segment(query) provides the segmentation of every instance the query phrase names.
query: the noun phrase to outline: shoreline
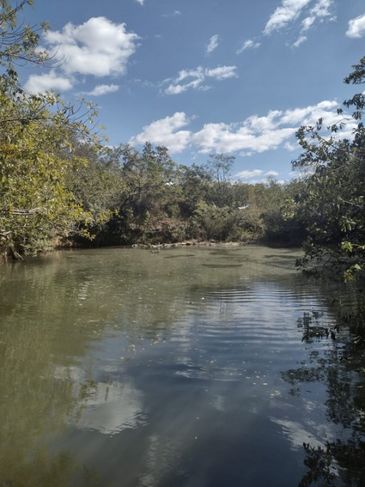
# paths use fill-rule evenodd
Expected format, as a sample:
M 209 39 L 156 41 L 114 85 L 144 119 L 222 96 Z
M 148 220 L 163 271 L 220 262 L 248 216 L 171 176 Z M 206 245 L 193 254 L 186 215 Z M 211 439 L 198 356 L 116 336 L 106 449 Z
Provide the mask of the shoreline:
M 236 242 L 228 241 L 230 242 L 216 241 L 205 241 L 189 240 L 187 241 L 172 243 L 145 244 L 133 244 L 126 247 L 127 248 L 145 249 L 156 250 L 192 247 L 225 247 L 229 248 L 240 247 L 248 245 L 248 242 Z
M 34 255 L 23 256 L 23 259 L 15 259 L 10 256 L 7 259 L 0 255 L 0 266 L 8 264 L 21 263 L 25 264 L 30 261 L 39 257 L 49 256 L 57 252 L 68 251 L 75 251 L 103 249 L 132 249 L 149 250 L 153 252 L 158 252 L 162 250 L 192 248 L 216 248 L 237 249 L 250 246 L 266 246 L 271 248 L 300 249 L 302 247 L 290 245 L 284 242 L 266 242 L 261 240 L 240 242 L 234 241 L 216 241 L 212 240 L 208 241 L 190 240 L 171 243 L 159 243 L 155 244 L 149 243 L 138 243 L 126 245 L 85 246 L 79 245 L 59 245 Z

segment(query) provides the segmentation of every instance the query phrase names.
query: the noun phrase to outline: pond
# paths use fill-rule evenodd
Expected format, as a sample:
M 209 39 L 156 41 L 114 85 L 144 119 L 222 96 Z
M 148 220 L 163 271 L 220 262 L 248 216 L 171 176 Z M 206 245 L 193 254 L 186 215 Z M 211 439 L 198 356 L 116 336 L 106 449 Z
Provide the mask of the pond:
M 362 438 L 365 412 L 364 361 L 348 368 L 346 361 L 348 331 L 336 327 L 336 283 L 324 286 L 301 275 L 293 268 L 299 251 L 249 246 L 237 248 L 201 248 L 171 249 L 158 252 L 136 249 L 111 249 L 59 252 L 19 264 L 2 266 L 0 275 L 0 486 L 184 486 L 191 487 L 249 486 L 291 487 L 300 485 L 346 485 L 346 477 L 360 485 L 364 474 L 361 464 L 362 444 L 356 443 L 352 471 L 347 470 L 336 455 L 328 450 L 328 445 Z M 316 478 L 316 467 L 327 469 L 328 479 Z M 344 295 L 340 306 L 345 306 L 348 298 Z

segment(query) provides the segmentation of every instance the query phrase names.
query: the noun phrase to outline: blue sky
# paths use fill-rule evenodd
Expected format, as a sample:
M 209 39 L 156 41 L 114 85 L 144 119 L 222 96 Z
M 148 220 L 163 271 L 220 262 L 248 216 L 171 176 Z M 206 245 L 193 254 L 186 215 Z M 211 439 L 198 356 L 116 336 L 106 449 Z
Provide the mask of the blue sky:
M 99 122 L 104 125 L 111 144 L 130 142 L 137 146 L 146 140 L 169 147 L 174 159 L 182 163 L 205 162 L 210 152 L 226 152 L 237 157 L 233 173 L 245 181 L 257 181 L 274 174 L 279 180 L 289 179 L 291 172 L 290 162 L 298 152 L 293 132 L 303 123 L 311 123 L 321 116 L 329 123 L 336 121 L 336 108 L 353 90 L 341 83 L 351 66 L 365 54 L 365 0 L 51 0 L 35 0 L 34 7 L 25 11 L 25 21 L 33 24 L 46 19 L 51 27 L 41 45 L 51 53 L 56 64 L 53 68 L 28 67 L 22 74 L 25 87 L 32 92 L 54 89 L 71 101 L 82 95 L 94 101 L 99 107 Z

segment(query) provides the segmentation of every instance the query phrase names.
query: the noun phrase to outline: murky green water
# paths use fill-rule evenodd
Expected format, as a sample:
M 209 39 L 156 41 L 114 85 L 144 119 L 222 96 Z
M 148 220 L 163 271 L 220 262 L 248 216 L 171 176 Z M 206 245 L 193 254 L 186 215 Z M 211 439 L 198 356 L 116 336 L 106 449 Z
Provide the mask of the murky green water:
M 258 247 L 237 249 L 179 249 L 162 251 L 156 254 L 149 251 L 117 249 L 63 252 L 31 261 L 25 265 L 11 265 L 0 268 L 0 486 L 186 486 L 190 487 L 239 486 L 296 487 L 307 471 L 303 441 L 314 447 L 351 436 L 355 426 L 335 417 L 344 406 L 330 388 L 325 360 L 330 362 L 344 350 L 340 331 L 335 340 L 325 337 L 302 341 L 305 318 L 317 320 L 321 326 L 334 326 L 334 313 L 330 305 L 330 293 L 293 271 L 296 252 Z M 336 381 L 349 387 L 361 387 L 358 374 L 351 370 Z M 296 381 L 298 373 L 304 373 L 304 380 Z

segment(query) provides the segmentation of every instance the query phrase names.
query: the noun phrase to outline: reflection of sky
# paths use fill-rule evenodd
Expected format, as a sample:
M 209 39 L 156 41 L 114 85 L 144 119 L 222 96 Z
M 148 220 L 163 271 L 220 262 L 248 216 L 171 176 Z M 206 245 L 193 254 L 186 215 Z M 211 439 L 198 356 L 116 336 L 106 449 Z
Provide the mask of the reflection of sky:
M 95 430 L 108 435 L 116 434 L 124 429 L 132 429 L 143 423 L 142 410 L 142 394 L 134 388 L 133 384 L 126 382 L 122 383 L 118 382 L 100 382 L 86 381 L 86 375 L 84 371 L 77 367 L 71 367 L 69 368 L 58 368 L 56 371 L 56 378 L 61 379 L 70 379 L 72 382 L 74 395 L 81 397 L 78 406 L 78 411 L 71 420 L 78 428 Z M 84 394 L 80 394 L 83 390 Z
M 141 419 L 141 394 L 133 388 L 131 384 L 109 383 L 96 383 L 95 389 L 87 399 L 82 402 L 82 407 L 80 416 L 77 420 L 76 424 L 78 428 L 84 428 L 97 430 L 102 433 L 110 435 L 117 433 L 126 428 L 136 428 Z
M 287 436 L 291 443 L 293 448 L 298 449 L 302 448 L 303 443 L 310 443 L 314 447 L 323 446 L 324 442 L 320 441 L 312 434 L 301 424 L 297 422 L 288 420 L 272 418 L 272 421 L 280 426 L 285 436 Z
M 241 288 L 202 292 L 188 306 L 184 317 L 164 331 L 162 339 L 145 340 L 141 323 L 139 323 L 139 338 L 131 331 L 130 335 L 113 331 L 110 336 L 100 340 L 91 360 L 98 366 L 98 374 L 104 379 L 96 381 L 81 404 L 81 414 L 77 423 L 78 427 L 94 429 L 108 434 L 137 426 L 142 419 L 143 402 L 144 398 L 141 392 L 146 385 L 131 369 L 131 365 L 139 367 L 145 365 L 147 370 L 159 374 L 161 380 L 174 377 L 190 380 L 206 380 L 213 384 L 217 381 L 239 382 L 248 395 L 258 398 L 266 403 L 280 404 L 282 392 L 280 373 L 288 365 L 307 358 L 295 323 L 305 310 L 323 308 L 314 295 L 302 290 L 298 293 L 275 281 L 259 282 L 246 282 Z M 224 411 L 227 398 L 221 394 L 215 394 L 211 384 L 211 403 L 216 410 Z M 67 373 L 73 381 L 79 384 L 77 390 L 86 380 L 86 374 L 80 369 L 70 368 Z M 250 410 L 260 413 L 262 407 L 259 403 Z M 136 307 L 143 305 L 137 302 Z
M 163 326 L 153 328 L 143 300 L 139 295 L 127 305 L 137 320 L 131 325 L 130 314 L 119 313 L 119 318 L 126 321 L 104 331 L 78 366 L 57 370 L 56 378 L 73 382 L 74 397 L 78 397 L 78 409 L 68 421 L 82 434 L 92 433 L 96 445 L 98 435 L 102 436 L 105 448 L 116 461 L 128 448 L 135 458 L 130 465 L 121 460 L 128 474 L 139 476 L 125 485 L 155 486 L 170 476 L 174 477 L 192 455 L 205 461 L 208 476 L 212 464 L 226 461 L 219 452 L 219 443 L 226 444 L 226 455 L 242 450 L 242 461 L 250 456 L 251 443 L 254 452 L 268 452 L 276 449 L 280 452 L 300 456 L 303 442 L 320 445 L 331 439 L 331 427 L 320 426 L 325 421 L 325 390 L 321 391 L 310 400 L 288 395 L 290 386 L 282 380 L 281 373 L 291 367 L 309 367 L 307 352 L 297 328 L 297 321 L 305 311 L 324 308 L 311 288 L 300 287 L 293 290 L 293 282 L 244 280 L 240 286 L 218 290 L 202 288 L 194 291 L 177 319 Z M 311 345 L 311 349 L 323 350 L 329 343 L 319 342 Z M 96 449 L 88 454 L 87 462 L 95 462 Z M 232 471 L 240 468 L 237 458 L 232 465 Z M 205 451 L 213 447 L 210 461 Z M 101 470 L 108 468 L 105 460 L 99 466 Z M 166 305 L 173 308 L 171 299 Z M 275 469 L 275 455 L 271 466 Z M 112 446 L 110 436 L 116 439 Z
M 306 382 L 299 384 L 281 372 L 315 367 L 309 352 L 317 352 L 319 358 L 341 346 L 341 340 L 314 340 L 311 344 L 303 343 L 301 329 L 297 329 L 297 320 L 310 310 L 325 311 L 321 322 L 327 322 L 331 317 L 316 285 L 290 273 L 280 263 L 273 269 L 275 255 L 265 259 L 264 250 L 248 248 L 224 255 L 194 250 L 195 257 L 182 258 L 183 250 L 154 253 L 114 250 L 67 253 L 60 266 L 20 267 L 32 277 L 27 281 L 16 271 L 16 279 L 0 298 L 1 303 L 12 303 L 11 312 L 5 318 L 11 351 L 20 343 L 19 367 L 6 383 L 7 405 L 12 406 L 12 390 L 28 390 L 31 376 L 53 370 L 51 380 L 43 381 L 47 395 L 62 406 L 67 419 L 60 414 L 58 423 L 63 424 L 51 446 L 67 451 L 76 462 L 99 471 L 104 485 L 130 487 L 174 486 L 269 485 L 273 487 L 292 487 L 302 475 L 303 461 L 302 441 L 317 445 L 338 437 L 340 430 L 329 421 L 327 400 L 330 393 L 322 383 Z M 43 410 L 44 390 L 32 389 L 37 410 Z M 214 261 L 230 263 L 233 258 L 243 267 L 214 268 Z M 248 262 L 243 257 L 257 253 L 260 265 Z M 19 423 L 28 414 L 23 407 Z M 24 375 L 19 374 L 20 367 L 29 368 Z M 38 336 L 42 345 L 35 353 Z M 33 359 L 38 367 L 28 367 Z M 256 466 L 265 465 L 266 473 Z M 192 484 L 185 482 L 187 473 Z M 55 371 L 51 364 L 59 364 Z
M 251 384 L 268 386 L 268 376 L 273 369 L 280 371 L 306 357 L 300 334 L 295 325 L 298 319 L 303 316 L 303 312 L 312 309 L 322 309 L 322 305 L 314 295 L 308 292 L 296 293 L 275 282 L 254 282 L 241 288 L 207 292 L 190 306 L 190 313 L 180 321 L 171 329 L 169 339 L 175 364 L 180 366 L 175 373 L 188 378 L 207 378 L 211 380 L 249 380 Z M 322 348 L 323 344 L 314 345 Z

